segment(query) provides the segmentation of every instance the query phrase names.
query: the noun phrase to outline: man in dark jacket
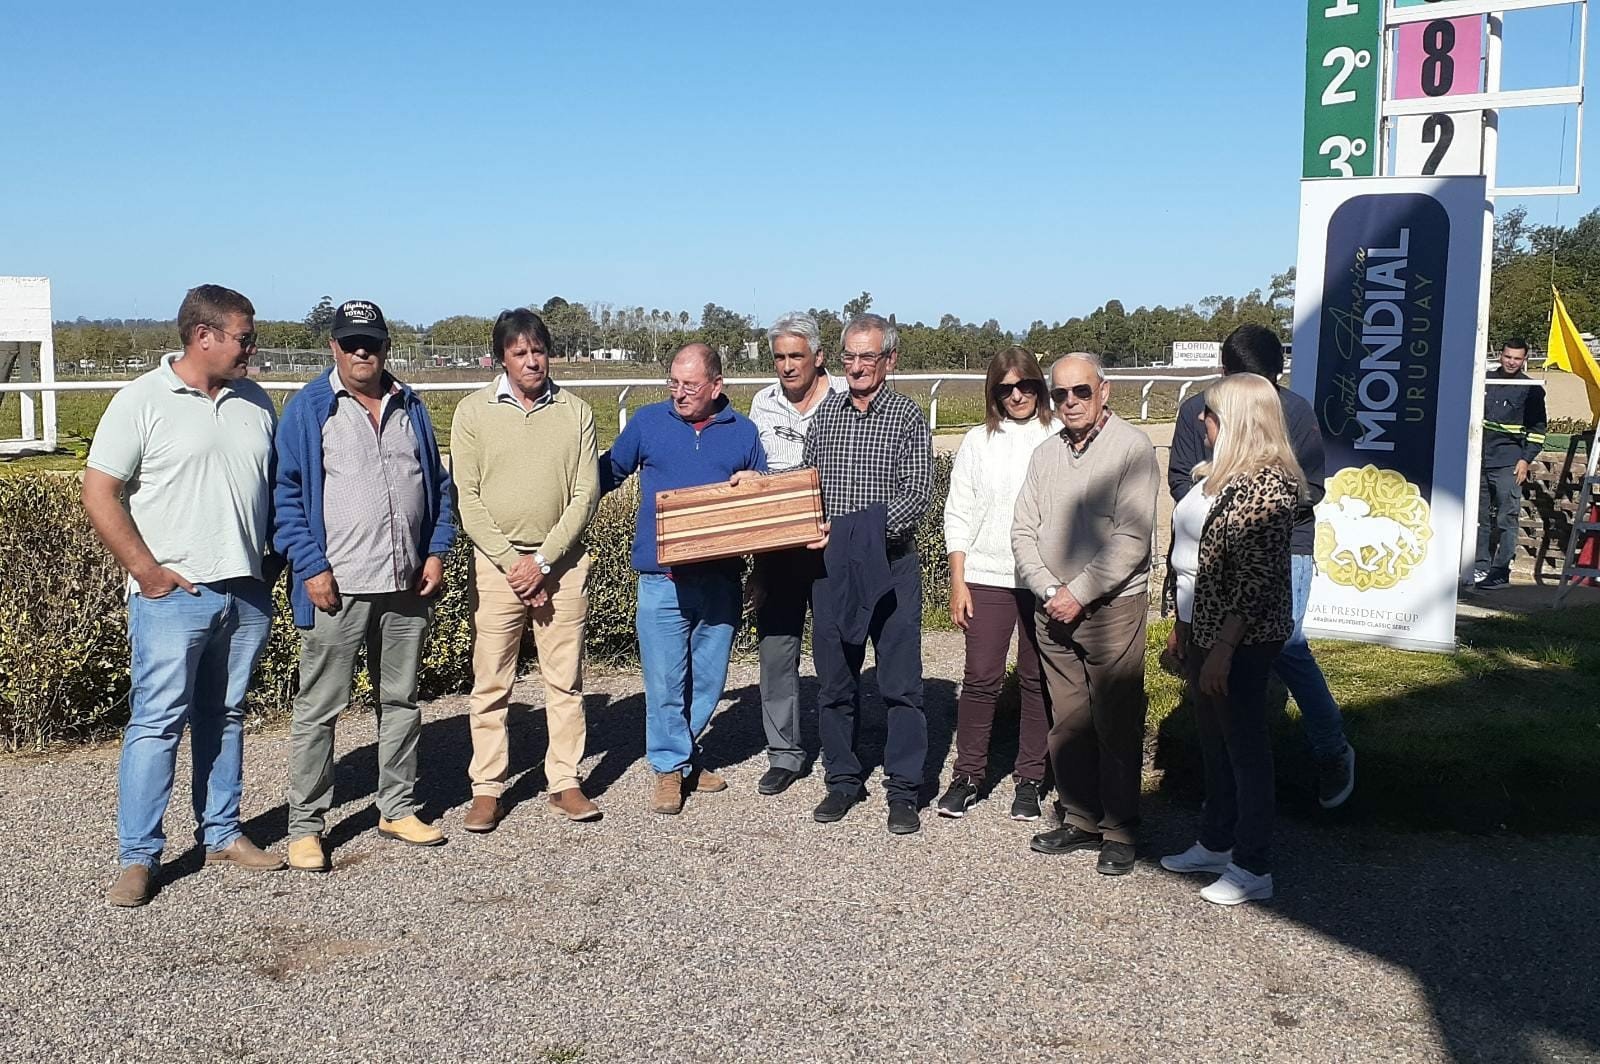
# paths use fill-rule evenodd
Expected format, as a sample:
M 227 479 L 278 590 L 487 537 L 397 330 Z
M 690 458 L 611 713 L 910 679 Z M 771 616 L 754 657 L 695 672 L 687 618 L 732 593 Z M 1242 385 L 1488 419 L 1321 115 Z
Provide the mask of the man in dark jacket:
M 1325 459 L 1323 443 L 1315 412 L 1304 398 L 1284 388 L 1277 387 L 1295 455 L 1307 478 L 1310 500 L 1298 519 L 1291 542 L 1294 630 L 1275 662 L 1274 669 L 1299 706 L 1311 751 L 1318 766 L 1318 797 L 1323 808 L 1334 808 L 1346 800 L 1354 788 L 1355 754 L 1344 734 L 1342 717 L 1304 635 L 1303 625 L 1314 569 L 1315 518 L 1311 508 L 1324 496 Z M 1234 330 L 1224 342 L 1221 355 L 1223 375 L 1248 371 L 1275 383 L 1283 370 L 1282 343 L 1270 329 L 1248 323 Z M 1182 404 L 1175 427 L 1168 470 L 1169 489 L 1175 501 L 1181 500 L 1193 486 L 1192 471 L 1195 465 L 1211 458 L 1199 416 L 1204 407 L 1204 395 L 1195 395 Z
M 274 544 L 289 559 L 294 624 L 301 629 L 300 688 L 293 707 L 289 786 L 289 867 L 319 873 L 330 868 L 322 840 L 334 794 L 334 729 L 338 714 L 348 705 L 358 651 L 365 646 L 378 701 L 378 833 L 418 847 L 444 843 L 441 830 L 420 820 L 416 791 L 421 718 L 417 703 L 417 678 L 431 617 L 431 600 L 443 587 L 443 561 L 455 537 L 451 487 L 422 398 L 386 371 L 390 339 L 381 310 L 369 301 L 351 300 L 337 308 L 330 336 L 334 368 L 306 386 L 287 403 L 277 439 Z
M 1502 348 L 1499 367 L 1488 373 L 1484 407 L 1478 531 L 1474 586 L 1481 591 L 1507 587 L 1517 539 L 1523 487 L 1531 463 L 1544 447 L 1546 428 L 1545 395 L 1541 384 L 1496 384 L 1495 381 L 1531 381 L 1524 370 L 1529 350 L 1525 340 L 1511 337 Z M 1491 533 L 1497 529 L 1499 538 L 1491 555 Z

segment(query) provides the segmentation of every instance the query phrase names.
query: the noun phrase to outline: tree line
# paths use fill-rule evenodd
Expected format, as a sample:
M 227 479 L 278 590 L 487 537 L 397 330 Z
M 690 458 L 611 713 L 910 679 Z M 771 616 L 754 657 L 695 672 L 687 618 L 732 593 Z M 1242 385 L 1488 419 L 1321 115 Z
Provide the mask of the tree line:
M 1128 307 L 1114 298 L 1087 314 L 1054 321 L 1034 320 L 1024 332 L 1003 329 L 995 319 L 971 323 L 947 312 L 935 323 L 898 321 L 902 370 L 981 368 L 993 354 L 1016 343 L 1043 355 L 1078 350 L 1096 352 L 1113 366 L 1136 366 L 1165 361 L 1176 341 L 1219 340 L 1244 322 L 1266 325 L 1288 341 L 1292 326 L 1296 271 L 1291 267 L 1241 296 L 1215 295 L 1190 304 Z M 1551 281 L 1557 285 L 1580 328 L 1593 328 L 1600 305 L 1600 207 L 1569 227 L 1529 225 L 1523 208 L 1505 211 L 1496 222 L 1491 315 L 1491 347 L 1516 334 L 1541 347 L 1549 324 Z M 599 302 L 573 302 L 558 295 L 528 304 L 539 309 L 551 330 L 555 357 L 577 359 L 598 351 L 621 351 L 634 361 L 657 362 L 688 342 L 705 342 L 735 361 L 751 342 L 765 353 L 765 323 L 711 301 L 698 312 Z M 55 325 L 56 355 L 60 361 L 94 361 L 101 367 L 179 347 L 175 321 L 82 318 Z M 389 318 L 394 345 L 489 346 L 493 317 L 456 314 L 423 326 Z M 267 349 L 325 350 L 336 304 L 325 295 L 299 321 L 261 320 L 257 324 L 260 347 Z M 820 323 L 825 351 L 838 352 L 844 321 L 873 307 L 872 293 L 863 291 L 837 308 L 808 308 Z

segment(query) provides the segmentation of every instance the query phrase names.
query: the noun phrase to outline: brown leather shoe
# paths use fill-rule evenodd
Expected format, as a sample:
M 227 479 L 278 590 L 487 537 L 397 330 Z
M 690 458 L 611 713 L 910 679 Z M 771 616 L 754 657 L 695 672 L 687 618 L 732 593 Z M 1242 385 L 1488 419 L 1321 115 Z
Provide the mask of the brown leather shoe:
M 601 809 L 577 787 L 571 787 L 549 795 L 548 804 L 553 811 L 572 821 L 583 822 L 599 819 L 601 815 Z
M 122 867 L 117 878 L 107 892 L 107 900 L 110 905 L 121 907 L 138 907 L 147 904 L 153 896 L 153 880 L 152 869 L 141 863 L 133 863 Z
M 679 772 L 657 773 L 649 807 L 653 812 L 669 815 L 680 814 L 683 804 L 683 778 Z
M 713 772 L 702 768 L 696 771 L 694 777 L 694 791 L 702 793 L 715 793 L 727 789 L 727 781 Z
M 219 851 L 208 851 L 205 860 L 206 864 L 230 863 L 252 871 L 274 871 L 284 869 L 285 861 L 277 855 L 261 849 L 241 834 L 227 847 Z
M 498 798 L 492 795 L 475 795 L 463 820 L 463 828 L 468 831 L 478 833 L 493 832 L 504 815 Z

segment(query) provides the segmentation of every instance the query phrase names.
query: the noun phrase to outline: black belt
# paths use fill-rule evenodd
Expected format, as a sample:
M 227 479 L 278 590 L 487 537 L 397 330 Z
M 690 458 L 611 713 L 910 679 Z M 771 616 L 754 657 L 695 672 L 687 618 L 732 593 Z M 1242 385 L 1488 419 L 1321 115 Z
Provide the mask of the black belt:
M 914 552 L 916 545 L 914 537 L 907 537 L 897 541 L 887 541 L 886 546 L 886 558 L 891 562 L 899 560 Z

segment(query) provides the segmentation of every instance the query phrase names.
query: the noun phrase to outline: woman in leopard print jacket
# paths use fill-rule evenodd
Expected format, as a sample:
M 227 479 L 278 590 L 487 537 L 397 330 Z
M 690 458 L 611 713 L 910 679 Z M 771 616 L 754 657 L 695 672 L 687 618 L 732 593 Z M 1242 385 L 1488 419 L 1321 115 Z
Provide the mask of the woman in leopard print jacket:
M 1266 712 L 1267 675 L 1279 650 L 1292 631 L 1291 536 L 1298 509 L 1305 498 L 1304 475 L 1294 457 L 1277 393 L 1265 378 L 1236 373 L 1209 387 L 1202 417 L 1214 460 L 1195 467 L 1196 487 L 1211 502 L 1199 536 L 1191 618 L 1180 622 L 1171 648 L 1183 662 L 1195 704 L 1205 769 L 1205 799 L 1198 841 L 1187 851 L 1161 860 L 1169 870 L 1221 874 L 1200 893 L 1207 900 L 1227 905 L 1272 897 L 1270 844 L 1275 801 L 1273 768 Z

